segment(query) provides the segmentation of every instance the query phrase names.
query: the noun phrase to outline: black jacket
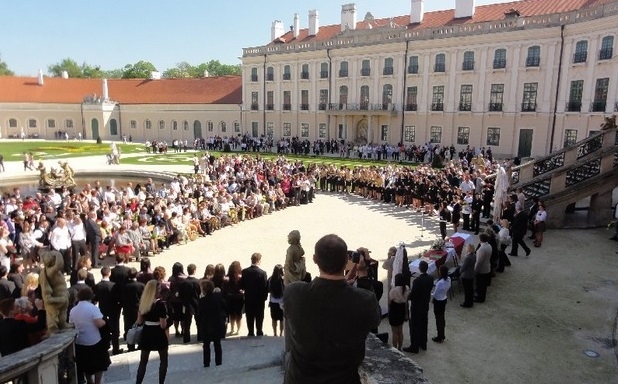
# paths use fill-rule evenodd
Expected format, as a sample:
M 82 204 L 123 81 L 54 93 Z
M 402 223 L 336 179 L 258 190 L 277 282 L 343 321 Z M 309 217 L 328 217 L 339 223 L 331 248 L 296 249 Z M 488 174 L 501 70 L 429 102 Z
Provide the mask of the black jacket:
M 245 305 L 255 307 L 260 305 L 264 306 L 264 302 L 266 301 L 268 295 L 267 278 L 267 273 L 256 265 L 253 265 L 242 270 L 241 286 L 245 293 Z
M 103 315 L 110 317 L 115 313 L 118 314 L 121 308 L 119 298 L 120 296 L 117 288 L 115 283 L 110 281 L 101 281 L 95 285 L 94 294 L 95 292 L 95 302 L 98 302 L 99 307 Z
M 200 298 L 201 290 L 198 279 L 193 276 L 188 276 L 187 278 L 180 282 L 178 291 L 180 299 L 184 307 L 185 313 L 193 315 L 197 314 L 198 308 L 198 302 Z
M 426 312 L 429 310 L 429 306 L 431 294 L 433 287 L 433 278 L 427 274 L 423 273 L 413 281 L 410 295 L 411 307 L 411 311 L 416 312 L 422 311 Z

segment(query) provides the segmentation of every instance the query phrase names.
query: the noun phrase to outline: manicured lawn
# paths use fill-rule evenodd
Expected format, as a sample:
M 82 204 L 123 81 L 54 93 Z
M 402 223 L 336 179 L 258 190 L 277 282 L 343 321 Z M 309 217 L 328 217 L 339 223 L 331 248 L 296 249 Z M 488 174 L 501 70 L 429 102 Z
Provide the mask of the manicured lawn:
M 85 156 L 100 155 L 104 155 L 110 153 L 110 142 L 105 142 L 98 144 L 93 142 L 61 141 L 56 141 L 9 140 L 0 142 L 0 152 L 4 157 L 5 161 L 18 161 L 23 159 L 23 152 L 32 152 L 34 156 L 35 160 Z M 135 144 L 119 144 L 120 149 L 124 154 L 144 151 L 143 145 Z

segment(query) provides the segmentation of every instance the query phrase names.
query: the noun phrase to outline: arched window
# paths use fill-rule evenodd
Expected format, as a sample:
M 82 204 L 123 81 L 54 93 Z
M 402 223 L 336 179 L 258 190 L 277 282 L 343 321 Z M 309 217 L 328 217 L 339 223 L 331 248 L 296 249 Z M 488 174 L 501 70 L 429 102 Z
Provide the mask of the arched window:
M 526 67 L 536 67 L 540 66 L 540 46 L 532 46 L 528 48 L 528 52 L 526 60 Z
M 16 128 L 18 127 L 18 123 L 17 119 L 11 118 L 10 120 L 9 118 L 9 123 L 8 123 L 9 128 Z
M 226 123 L 223 121 L 221 121 L 219 125 L 220 131 L 220 132 L 224 133 L 228 132 L 227 131 Z
M 178 124 L 176 120 L 172 120 L 171 124 L 172 128 L 172 130 L 178 130 Z
M 360 89 L 360 109 L 365 110 L 369 109 L 369 86 L 365 85 L 362 85 Z
M 186 119 L 183 123 L 183 129 L 186 131 L 190 130 L 189 129 L 189 123 Z
M 583 63 L 587 61 L 587 57 L 588 41 L 584 40 L 581 40 L 576 43 L 574 56 L 573 57 L 573 62 L 576 63 Z
M 434 72 L 445 72 L 446 67 L 445 58 L 445 54 L 441 53 L 436 55 L 435 59 Z
M 241 131 L 240 123 L 238 121 L 234 121 L 234 132 L 236 133 L 240 133 Z
M 386 84 L 383 86 L 382 101 L 382 109 L 384 110 L 388 110 L 392 103 L 393 88 L 391 84 Z
M 145 119 L 144 125 L 145 129 L 150 129 L 152 128 L 152 124 L 150 120 L 148 118 L 146 121 Z
M 207 128 L 208 132 L 213 132 L 214 128 L 214 125 L 212 121 L 207 121 Z
M 601 48 L 599 52 L 599 60 L 607 60 L 612 58 L 613 54 L 614 36 L 605 36 L 602 40 L 601 44 Z
M 110 122 L 109 126 L 110 128 L 110 135 L 114 136 L 117 135 L 118 135 L 118 127 L 117 120 L 115 119 L 111 119 Z
M 37 128 L 38 126 L 38 121 L 36 119 L 32 118 L 30 119 L 28 119 L 28 128 Z
M 158 125 L 159 125 L 159 129 L 165 129 L 165 124 L 164 120 L 159 120 Z

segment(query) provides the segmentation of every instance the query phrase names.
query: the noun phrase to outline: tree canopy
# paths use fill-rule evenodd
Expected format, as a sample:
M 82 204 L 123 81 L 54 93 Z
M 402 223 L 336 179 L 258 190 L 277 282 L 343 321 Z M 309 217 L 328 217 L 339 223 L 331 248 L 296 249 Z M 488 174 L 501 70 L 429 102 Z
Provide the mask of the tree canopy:
M 0 76 L 13 76 L 14 74 L 14 72 L 9 69 L 7 64 L 3 61 L 2 60 L 0 56 Z
M 59 62 L 48 66 L 48 72 L 55 77 L 61 77 L 65 70 L 70 78 L 101 78 L 106 77 L 106 71 L 101 70 L 99 66 L 94 66 L 90 65 L 85 62 L 80 65 L 74 60 L 70 58 L 65 58 Z
M 157 70 L 155 66 L 151 63 L 146 61 L 141 60 L 134 64 L 128 64 L 123 68 L 121 77 L 125 79 L 140 78 L 146 79 L 150 77 L 152 72 L 156 72 Z
M 187 78 L 191 77 L 196 78 L 204 77 L 207 71 L 208 76 L 217 77 L 215 76 L 237 75 L 241 75 L 241 64 L 235 65 L 222 64 L 217 60 L 211 60 L 211 61 L 194 66 L 186 62 L 181 62 L 176 65 L 176 67 L 170 68 L 163 72 L 163 77 L 168 78 Z

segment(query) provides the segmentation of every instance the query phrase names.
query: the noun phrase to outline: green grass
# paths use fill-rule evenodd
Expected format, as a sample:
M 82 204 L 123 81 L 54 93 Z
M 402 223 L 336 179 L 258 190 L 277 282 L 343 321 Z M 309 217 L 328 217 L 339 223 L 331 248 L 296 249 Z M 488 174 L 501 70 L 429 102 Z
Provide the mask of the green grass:
M 81 142 L 71 141 L 67 142 L 61 141 L 32 141 L 11 140 L 0 142 L 0 152 L 4 157 L 4 161 L 19 161 L 23 159 L 23 152 L 32 152 L 36 161 L 48 159 L 102 155 L 110 153 L 110 142 L 105 142 L 98 144 L 91 142 Z M 144 152 L 143 145 L 135 144 L 119 144 L 122 153 L 126 154 L 129 153 Z

